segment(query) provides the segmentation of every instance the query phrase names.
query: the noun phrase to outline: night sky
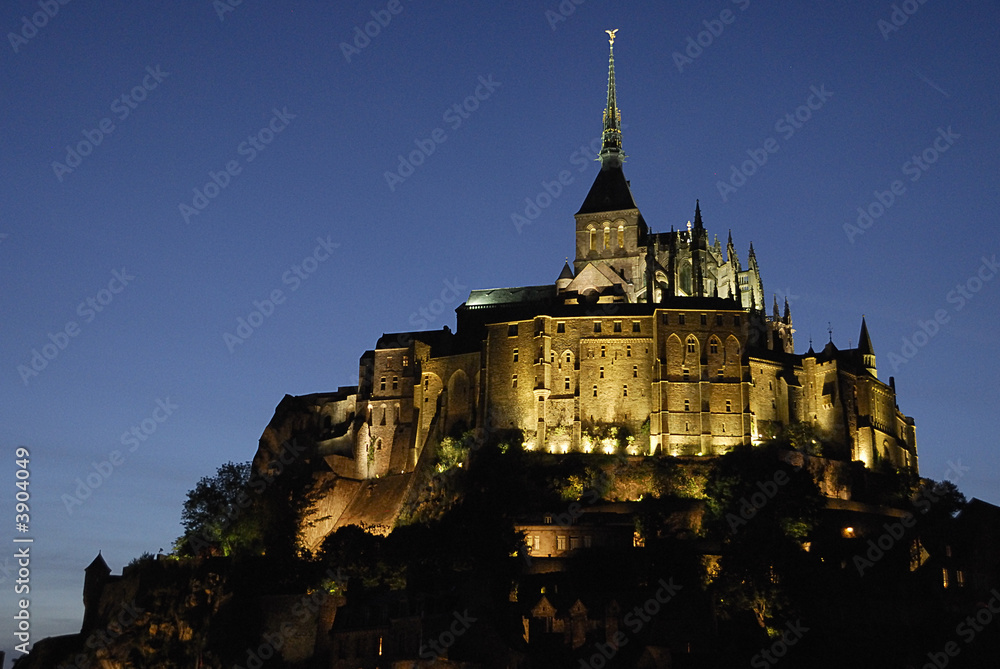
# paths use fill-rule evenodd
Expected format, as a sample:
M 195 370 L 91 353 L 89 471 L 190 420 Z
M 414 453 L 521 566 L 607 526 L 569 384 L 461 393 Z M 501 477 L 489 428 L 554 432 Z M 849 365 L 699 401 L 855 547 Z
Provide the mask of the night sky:
M 1000 456 L 997 451 L 1000 280 L 998 83 L 1000 9 L 994 1 L 767 3 L 757 0 L 628 3 L 591 0 L 504 3 L 462 2 L 167 2 L 17 0 L 0 9 L 3 108 L 0 207 L 0 298 L 4 541 L 31 535 L 33 638 L 79 631 L 83 569 L 101 549 L 116 574 L 133 557 L 173 546 L 185 492 L 227 460 L 248 461 L 280 398 L 357 384 L 358 358 L 384 332 L 454 327 L 454 311 L 472 289 L 552 283 L 574 248 L 574 217 L 594 178 L 607 78 L 607 28 L 619 28 L 614 54 L 628 179 L 647 224 L 658 233 L 687 225 L 699 197 L 709 235 L 731 233 L 744 265 L 753 241 L 768 296 L 791 302 L 797 353 L 828 342 L 854 346 L 865 314 L 884 381 L 895 375 L 900 409 L 916 421 L 922 475 L 954 479 L 965 495 L 1000 504 Z M 30 532 L 21 536 L 13 527 L 17 446 L 30 450 Z M 13 557 L 0 558 L 3 601 L 0 647 L 12 649 Z

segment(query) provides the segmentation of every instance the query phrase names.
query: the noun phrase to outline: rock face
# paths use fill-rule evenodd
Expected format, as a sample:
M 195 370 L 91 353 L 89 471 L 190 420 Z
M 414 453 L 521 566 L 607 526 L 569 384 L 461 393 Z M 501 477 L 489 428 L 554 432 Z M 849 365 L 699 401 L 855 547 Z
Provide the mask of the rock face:
M 213 669 L 247 664 L 251 658 L 278 657 L 289 664 L 323 657 L 329 645 L 326 632 L 332 626 L 336 608 L 343 600 L 324 592 L 305 594 L 265 594 L 270 590 L 262 573 L 252 566 L 235 567 L 229 559 L 144 559 L 124 569 L 121 576 L 112 575 L 109 570 L 88 568 L 85 584 L 85 623 L 79 634 L 41 640 L 15 666 L 19 669 L 42 669 L 99 667 L 103 669 L 132 669 L 136 667 L 197 667 Z

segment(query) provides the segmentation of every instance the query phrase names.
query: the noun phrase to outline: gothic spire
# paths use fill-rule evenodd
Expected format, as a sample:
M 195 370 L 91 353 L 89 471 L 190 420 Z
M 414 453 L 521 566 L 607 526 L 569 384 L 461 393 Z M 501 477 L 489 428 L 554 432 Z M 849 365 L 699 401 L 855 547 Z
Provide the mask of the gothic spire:
M 696 199 L 696 205 L 694 227 L 696 229 L 701 229 L 704 227 L 703 224 L 702 217 L 700 209 L 700 201 Z
M 876 356 L 874 350 L 868 330 L 865 318 L 863 315 L 859 341 L 858 352 L 860 353 L 864 367 L 868 371 L 874 376 L 877 376 Z
M 618 29 L 605 31 L 609 34 L 610 47 L 607 104 L 603 116 L 602 148 L 599 155 L 603 167 L 619 166 L 623 161 L 620 112 L 616 103 L 616 91 L 613 46 Z

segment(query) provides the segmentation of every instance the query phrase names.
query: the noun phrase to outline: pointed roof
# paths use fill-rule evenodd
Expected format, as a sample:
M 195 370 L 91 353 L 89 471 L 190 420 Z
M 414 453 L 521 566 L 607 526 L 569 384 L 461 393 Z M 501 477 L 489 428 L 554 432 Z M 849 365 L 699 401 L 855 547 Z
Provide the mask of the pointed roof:
M 564 266 L 560 274 L 557 279 L 558 280 L 568 279 L 572 280 L 574 277 L 572 270 L 568 264 L 568 259 L 564 264 Z
M 696 206 L 694 224 L 694 228 L 699 229 L 704 227 L 703 224 L 702 217 L 700 209 L 700 201 L 696 199 Z
M 112 571 L 102 556 L 100 550 L 97 556 L 88 567 L 85 568 L 85 572 L 89 572 L 96 569 L 108 574 Z
M 864 316 L 862 318 L 861 331 L 859 337 L 858 351 L 863 355 L 874 355 L 874 348 L 871 341 Z

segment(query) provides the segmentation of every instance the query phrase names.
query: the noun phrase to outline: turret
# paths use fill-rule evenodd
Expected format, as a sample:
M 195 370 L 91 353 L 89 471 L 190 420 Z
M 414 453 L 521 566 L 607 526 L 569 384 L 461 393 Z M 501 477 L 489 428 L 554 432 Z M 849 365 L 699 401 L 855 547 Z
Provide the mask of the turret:
M 858 351 L 861 357 L 865 370 L 873 376 L 877 378 L 876 358 L 874 350 L 869 334 L 864 316 L 862 318 L 861 331 L 859 337 Z
M 574 275 L 569 265 L 568 264 L 568 259 L 556 281 L 556 287 L 558 293 L 564 292 L 574 278 Z

